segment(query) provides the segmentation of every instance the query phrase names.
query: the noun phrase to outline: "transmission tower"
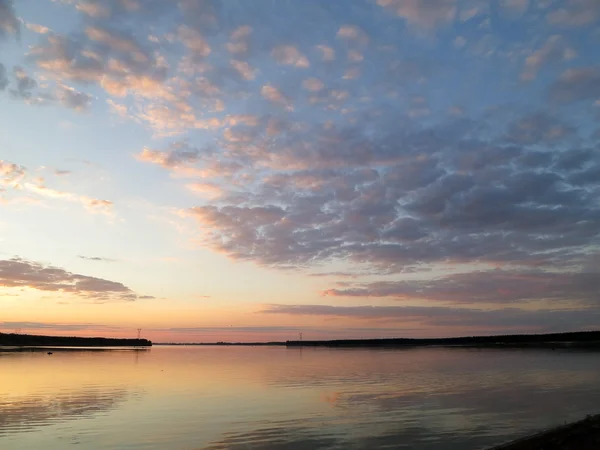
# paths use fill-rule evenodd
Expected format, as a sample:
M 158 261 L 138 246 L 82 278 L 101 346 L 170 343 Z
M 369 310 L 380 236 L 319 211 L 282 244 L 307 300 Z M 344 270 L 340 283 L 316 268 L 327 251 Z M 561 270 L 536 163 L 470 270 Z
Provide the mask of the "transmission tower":
M 137 338 L 139 341 L 141 333 L 142 329 L 140 328 L 138 328 L 137 331 Z

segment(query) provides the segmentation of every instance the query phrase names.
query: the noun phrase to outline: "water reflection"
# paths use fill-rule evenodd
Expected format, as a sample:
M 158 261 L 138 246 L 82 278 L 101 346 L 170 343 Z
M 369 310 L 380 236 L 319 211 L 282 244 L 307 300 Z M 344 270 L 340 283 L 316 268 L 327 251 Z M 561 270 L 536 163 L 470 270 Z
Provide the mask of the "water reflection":
M 154 347 L 150 352 L 134 355 L 123 352 L 40 354 L 23 354 L 0 357 L 0 448 L 37 449 L 58 450 L 65 447 L 65 434 L 91 450 L 128 449 L 237 450 L 403 448 L 457 450 L 481 449 L 534 430 L 597 412 L 600 401 L 600 355 L 596 353 L 556 351 L 497 351 L 455 349 L 367 350 L 331 349 L 289 350 L 282 348 Z
M 259 448 L 265 450 L 317 450 L 334 448 L 340 443 L 338 439 L 320 435 L 313 429 L 305 427 L 304 428 L 287 424 L 276 423 L 268 427 L 260 428 L 248 432 L 228 433 L 220 441 L 214 442 L 199 450 L 241 450 L 251 448 Z
M 114 389 L 102 390 L 95 388 L 91 388 L 81 391 L 70 391 L 51 395 L 26 397 L 13 400 L 0 399 L 0 436 L 15 432 L 31 430 L 32 427 L 48 425 L 61 421 L 79 419 L 118 408 L 126 399 L 129 391 L 122 389 Z

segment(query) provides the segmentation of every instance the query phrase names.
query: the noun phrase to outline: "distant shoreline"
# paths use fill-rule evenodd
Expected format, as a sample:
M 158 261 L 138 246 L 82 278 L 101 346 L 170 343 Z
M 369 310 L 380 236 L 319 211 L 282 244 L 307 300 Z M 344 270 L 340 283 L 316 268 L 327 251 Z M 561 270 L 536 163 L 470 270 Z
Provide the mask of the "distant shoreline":
M 146 339 L 126 339 L 95 337 L 80 337 L 48 336 L 7 333 L 0 333 L 0 348 L 15 347 L 43 348 L 50 347 L 85 347 L 89 348 L 98 347 L 150 347 L 154 345 L 177 346 L 283 346 L 290 348 L 317 347 L 340 348 L 402 348 L 425 347 L 494 348 L 594 349 L 600 349 L 600 331 L 558 333 L 481 336 L 475 336 L 448 338 L 428 338 L 424 339 L 404 338 L 374 339 L 314 340 L 297 340 L 262 342 L 227 342 L 171 343 L 167 342 L 154 344 Z
M 152 342 L 146 339 L 128 339 L 95 337 L 84 337 L 50 336 L 9 333 L 0 333 L 0 350 L 5 347 L 4 351 L 15 351 L 10 349 L 18 348 L 22 347 L 27 348 L 33 348 L 68 347 L 74 348 L 125 347 L 152 347 Z
M 287 347 L 323 347 L 346 348 L 400 348 L 434 346 L 450 347 L 499 348 L 579 348 L 600 349 L 600 331 L 588 331 L 584 332 L 577 332 L 542 334 L 503 335 L 489 336 L 479 336 L 448 338 L 414 339 L 407 338 L 338 340 L 290 341 L 286 342 Z
M 407 338 L 369 339 L 319 340 L 295 340 L 267 342 L 209 342 L 187 343 L 161 342 L 154 345 L 171 346 L 285 346 L 289 348 L 308 347 L 357 348 L 401 348 L 424 347 L 497 348 L 545 348 L 549 349 L 566 348 L 600 349 L 600 331 L 586 331 L 584 332 L 574 332 L 543 334 L 504 335 L 417 339 Z

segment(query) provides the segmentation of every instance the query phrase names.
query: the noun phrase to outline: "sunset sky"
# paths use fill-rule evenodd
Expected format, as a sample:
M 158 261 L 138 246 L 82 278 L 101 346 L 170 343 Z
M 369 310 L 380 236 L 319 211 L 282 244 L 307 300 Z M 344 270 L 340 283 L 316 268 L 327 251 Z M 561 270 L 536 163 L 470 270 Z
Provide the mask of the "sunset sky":
M 598 329 L 600 317 L 600 0 L 0 0 L 0 332 L 134 337 L 142 327 L 142 336 L 157 341 L 256 341 L 356 337 L 416 337 Z

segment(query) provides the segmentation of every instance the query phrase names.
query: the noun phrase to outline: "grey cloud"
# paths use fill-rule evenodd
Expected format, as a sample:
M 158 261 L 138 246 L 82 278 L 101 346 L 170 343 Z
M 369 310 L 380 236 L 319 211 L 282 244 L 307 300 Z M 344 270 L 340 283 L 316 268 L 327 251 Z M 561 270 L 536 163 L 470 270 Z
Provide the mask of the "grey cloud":
M 30 49 L 29 57 L 38 67 L 51 73 L 60 80 L 84 83 L 101 83 L 106 90 L 113 94 L 122 95 L 129 90 L 143 90 L 143 80 L 152 80 L 159 84 L 166 79 L 166 66 L 157 60 L 148 45 L 142 46 L 135 36 L 120 30 L 96 25 L 87 27 L 84 33 L 69 36 L 54 34 L 46 35 L 44 41 Z
M 535 78 L 542 67 L 555 63 L 559 63 L 574 58 L 576 54 L 574 50 L 568 46 L 564 38 L 558 35 L 554 35 L 549 37 L 541 47 L 526 58 L 524 69 L 522 75 L 522 79 L 527 80 L 531 80 Z
M 99 330 L 112 331 L 121 330 L 121 327 L 117 327 L 98 324 L 83 323 L 83 324 L 70 324 L 51 323 L 41 322 L 19 321 L 6 321 L 4 322 L 0 322 L 0 327 L 6 329 L 38 330 L 45 330 L 47 329 L 65 331 L 92 330 Z
M 432 30 L 438 27 L 446 25 L 453 21 L 457 12 L 457 0 L 432 0 L 428 1 L 414 0 L 377 0 L 377 4 L 386 8 L 400 17 L 410 24 L 426 30 Z
M 514 271 L 496 270 L 495 271 L 462 273 L 425 281 L 396 281 L 359 284 L 341 289 L 329 289 L 323 293 L 328 296 L 363 297 L 391 297 L 399 300 L 420 299 L 455 303 L 492 304 L 517 303 L 542 300 L 551 300 L 555 302 L 569 302 L 597 306 L 597 294 L 600 289 L 599 273 L 583 272 L 547 272 L 527 270 Z
M 546 113 L 538 113 L 526 116 L 514 122 L 509 126 L 506 138 L 510 143 L 529 145 L 551 145 L 560 141 L 574 134 L 576 130 L 571 126 L 556 118 Z
M 583 148 L 579 149 L 574 149 L 567 152 L 558 153 L 554 167 L 561 171 L 570 171 L 583 169 L 587 164 L 589 162 L 593 161 L 596 151 L 588 148 Z
M 586 169 L 580 171 L 574 172 L 569 176 L 569 181 L 575 185 L 582 186 L 589 188 L 598 188 L 598 181 L 600 178 L 600 163 L 596 162 L 594 165 L 592 165 Z
M 84 111 L 88 109 L 91 103 L 92 97 L 88 94 L 78 91 L 72 88 L 65 86 L 61 86 L 58 91 L 57 96 L 58 101 L 64 106 L 68 108 L 73 109 L 77 111 Z
M 32 90 L 37 88 L 37 84 L 36 80 L 28 76 L 24 69 L 18 65 L 13 68 L 13 75 L 15 79 L 16 83 L 16 88 L 10 90 L 11 94 L 15 97 L 25 99 L 29 99 L 32 95 Z
M 243 162 L 230 172 L 221 174 L 226 180 L 253 179 L 242 193 L 224 195 L 216 205 L 191 209 L 189 213 L 210 229 L 207 245 L 234 258 L 254 260 L 262 264 L 277 266 L 306 265 L 337 259 L 374 266 L 385 272 L 402 272 L 408 267 L 444 261 L 497 263 L 554 266 L 581 259 L 586 253 L 586 247 L 599 241 L 600 212 L 591 190 L 599 162 L 593 151 L 567 146 L 576 129 L 558 118 L 539 113 L 513 120 L 497 139 L 490 138 L 487 126 L 469 121 L 457 121 L 426 129 L 397 129 L 383 121 L 372 122 L 368 119 L 352 129 L 297 131 L 284 123 L 285 135 L 278 148 L 270 148 L 269 139 L 258 133 L 249 144 L 227 143 L 229 162 Z M 196 150 L 185 161 L 201 171 L 228 163 L 222 154 L 203 152 L 200 159 Z M 179 153 L 159 152 L 140 159 L 154 160 L 167 167 L 178 164 Z M 257 226 L 247 215 L 251 213 L 278 212 L 267 216 Z M 264 179 L 251 175 L 245 167 L 269 169 Z M 538 149 L 561 141 L 560 150 L 552 152 Z M 380 132 L 364 135 L 363 128 L 377 127 Z
M 1 63 L 0 64 L 0 91 L 4 91 L 8 85 L 9 84 L 9 80 L 7 74 L 5 66 Z
M 526 329 L 532 331 L 540 331 L 560 329 L 578 330 L 596 327 L 600 324 L 600 313 L 595 309 L 582 309 L 542 310 L 530 311 L 514 308 L 508 308 L 493 310 L 484 310 L 469 308 L 403 306 L 340 306 L 318 305 L 289 305 L 275 304 L 267 307 L 263 312 L 269 314 L 309 316 L 337 317 L 408 322 L 417 322 L 423 325 L 446 327 L 450 326 L 465 329 L 462 327 L 494 328 L 501 327 Z
M 600 4 L 595 0 L 566 0 L 563 2 L 559 2 L 560 7 L 550 12 L 547 17 L 549 23 L 555 25 L 559 25 L 571 27 L 579 27 L 593 25 L 600 17 Z
M 20 30 L 20 23 L 15 13 L 14 8 L 13 0 L 0 0 L 0 40 L 10 35 L 18 35 Z
M 35 262 L 16 258 L 8 260 L 0 260 L 0 286 L 11 288 L 25 287 L 48 292 L 60 292 L 72 294 L 92 299 L 105 300 L 134 300 L 141 298 L 128 287 L 121 283 L 99 278 L 69 272 L 63 269 Z
M 191 146 L 186 142 L 176 142 L 170 145 L 169 151 L 158 151 L 149 149 L 145 149 L 139 154 L 135 156 L 140 160 L 153 163 L 158 164 L 165 168 L 172 168 L 191 165 L 199 161 L 202 154 L 207 154 L 206 150 L 202 151 Z
M 91 261 L 104 262 L 116 262 L 116 260 L 114 259 L 102 257 L 94 256 L 90 256 L 78 255 L 78 258 L 85 260 Z
M 98 83 L 112 95 L 136 95 L 128 114 L 140 106 L 144 119 L 171 132 L 208 128 L 218 136 L 212 146 L 197 147 L 185 141 L 174 142 L 163 150 L 147 148 L 135 157 L 220 189 L 218 197 L 185 211 L 201 223 L 206 246 L 238 259 L 283 268 L 314 265 L 335 260 L 347 260 L 365 270 L 402 273 L 434 263 L 498 263 L 514 265 L 574 266 L 599 242 L 600 219 L 595 191 L 596 159 L 579 151 L 586 146 L 575 127 L 558 113 L 507 114 L 499 121 L 493 115 L 452 120 L 433 116 L 426 122 L 410 118 L 410 99 L 418 99 L 416 106 L 435 105 L 434 99 L 408 89 L 405 100 L 390 95 L 402 85 L 416 86 L 440 75 L 449 64 L 410 58 L 378 49 L 370 30 L 359 19 L 365 12 L 390 12 L 404 20 L 414 29 L 431 31 L 451 24 L 461 13 L 488 15 L 488 10 L 466 11 L 462 1 L 436 0 L 431 2 L 383 0 L 375 3 L 359 2 L 344 24 L 333 24 L 343 39 L 337 39 L 318 29 L 308 42 L 302 28 L 281 23 L 279 17 L 290 17 L 296 25 L 338 17 L 343 6 L 330 2 L 274 2 L 268 14 L 244 2 L 140 2 L 136 10 L 120 0 L 102 1 L 85 1 L 80 29 L 70 35 L 44 35 L 29 57 L 40 69 L 70 83 Z M 328 82 L 316 93 L 301 88 L 308 75 L 288 66 L 274 80 L 260 80 L 265 73 L 255 72 L 257 87 L 272 83 L 271 99 L 282 99 L 285 92 L 287 111 L 264 100 L 239 71 L 215 57 L 226 48 L 253 67 L 260 58 L 273 65 L 271 51 L 279 62 L 304 68 L 310 62 L 314 77 Z M 315 46 L 329 44 L 338 56 L 360 44 L 369 68 L 364 71 L 373 81 L 368 92 L 391 97 L 385 101 L 375 101 L 349 81 L 335 81 L 326 73 L 336 69 L 321 62 Z M 559 103 L 597 96 L 594 68 L 568 70 L 549 88 L 548 95 Z M 536 74 L 549 64 L 574 57 L 565 39 L 551 37 L 532 53 L 524 68 Z M 229 97 L 245 101 L 253 116 L 242 121 L 220 113 L 208 120 L 195 117 L 195 111 L 210 112 L 222 109 Z M 328 122 L 307 119 L 306 111 L 314 106 L 348 119 Z M 171 32 L 161 36 L 151 29 L 160 15 Z M 88 105 L 89 97 L 74 97 L 72 105 Z M 523 3 L 503 2 L 520 8 Z
M 550 86 L 548 93 L 550 99 L 555 102 L 564 103 L 581 101 L 586 100 L 595 100 L 600 97 L 600 67 L 595 66 L 593 67 L 584 67 L 568 69 Z

